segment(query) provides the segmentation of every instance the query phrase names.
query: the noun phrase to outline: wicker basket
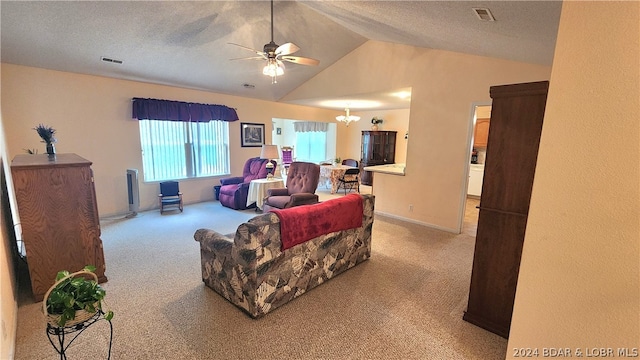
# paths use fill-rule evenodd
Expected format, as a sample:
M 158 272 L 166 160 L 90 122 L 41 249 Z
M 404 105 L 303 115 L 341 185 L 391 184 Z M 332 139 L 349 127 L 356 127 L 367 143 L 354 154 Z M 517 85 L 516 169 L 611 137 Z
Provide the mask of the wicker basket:
M 47 310 L 47 303 L 49 295 L 56 286 L 67 279 L 81 275 L 88 275 L 92 277 L 97 284 L 98 279 L 96 274 L 89 271 L 83 270 L 73 273 L 72 273 L 59 280 L 49 288 L 44 297 L 43 304 L 43 312 L 46 316 L 48 324 L 54 327 L 60 327 L 58 323 L 61 317 L 61 314 L 50 314 Z M 94 305 L 96 312 L 88 312 L 85 310 L 77 310 L 75 313 L 75 318 L 66 322 L 64 327 L 71 327 L 84 322 L 92 318 L 98 311 L 99 302 L 95 302 Z

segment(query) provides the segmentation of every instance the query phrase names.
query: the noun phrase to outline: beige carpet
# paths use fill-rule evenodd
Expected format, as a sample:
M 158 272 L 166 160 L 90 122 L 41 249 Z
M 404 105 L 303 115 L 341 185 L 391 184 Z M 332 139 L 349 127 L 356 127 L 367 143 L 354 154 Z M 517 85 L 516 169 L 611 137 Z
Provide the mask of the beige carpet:
M 477 200 L 467 207 L 470 221 L 463 234 L 456 235 L 376 215 L 373 230 L 373 251 L 371 259 L 258 320 L 253 320 L 204 285 L 201 280 L 199 246 L 192 237 L 197 228 L 208 227 L 223 233 L 234 232 L 238 224 L 255 215 L 253 211 L 234 211 L 223 207 L 216 201 L 185 206 L 184 213 L 145 212 L 134 218 L 103 220 L 102 233 L 109 281 L 105 284 L 107 304 L 115 313 L 112 359 L 461 359 L 505 359 L 507 340 L 461 320 L 466 306 L 473 253 Z M 33 303 L 28 285 L 21 289 L 15 359 L 59 359 L 45 335 L 45 325 L 40 303 Z M 101 320 L 81 334 L 67 352 L 69 359 L 106 359 L 109 325 Z M 322 198 L 334 196 L 321 191 Z

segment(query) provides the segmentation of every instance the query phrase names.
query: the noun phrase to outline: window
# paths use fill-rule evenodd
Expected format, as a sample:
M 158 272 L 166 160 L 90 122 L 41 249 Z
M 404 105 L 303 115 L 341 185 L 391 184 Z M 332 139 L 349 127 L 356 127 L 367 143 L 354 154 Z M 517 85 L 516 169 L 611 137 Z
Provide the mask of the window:
M 158 181 L 223 175 L 229 173 L 229 159 L 228 122 L 222 121 L 195 122 L 150 120 L 139 120 L 143 165 L 144 181 Z
M 302 161 L 318 163 L 327 159 L 327 132 L 311 131 L 306 132 L 296 132 L 296 138 L 295 153 L 297 161 Z

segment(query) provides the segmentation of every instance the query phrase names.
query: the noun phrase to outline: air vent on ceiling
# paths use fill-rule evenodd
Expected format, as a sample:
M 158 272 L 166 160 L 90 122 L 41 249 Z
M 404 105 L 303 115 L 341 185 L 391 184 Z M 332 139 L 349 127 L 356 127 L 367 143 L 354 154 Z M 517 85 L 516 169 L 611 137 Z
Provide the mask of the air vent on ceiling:
M 495 19 L 492 14 L 488 8 L 473 8 L 473 10 L 477 17 L 482 21 L 495 21 Z
M 254 89 L 255 87 L 255 85 L 247 83 L 242 84 L 243 87 L 249 89 Z
M 101 57 L 101 60 L 105 62 L 113 63 L 118 64 L 122 64 L 123 62 L 124 61 L 120 60 L 104 57 Z

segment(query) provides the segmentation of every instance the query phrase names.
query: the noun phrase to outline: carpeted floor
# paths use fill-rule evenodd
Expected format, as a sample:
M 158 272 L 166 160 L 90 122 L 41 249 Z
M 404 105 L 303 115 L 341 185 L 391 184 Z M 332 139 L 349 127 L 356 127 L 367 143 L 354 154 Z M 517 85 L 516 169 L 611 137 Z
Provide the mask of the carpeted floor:
M 467 207 L 468 223 L 463 234 L 456 235 L 376 215 L 373 228 L 373 252 L 370 260 L 348 271 L 258 320 L 253 320 L 207 287 L 201 282 L 199 244 L 193 240 L 193 234 L 199 227 L 207 227 L 223 233 L 234 233 L 238 224 L 256 215 L 253 210 L 235 211 L 223 207 L 216 201 L 185 206 L 184 213 L 145 212 L 132 219 L 102 220 L 102 235 L 109 282 L 102 284 L 107 292 L 107 306 L 115 312 L 112 359 L 483 359 L 505 359 L 507 340 L 461 320 L 467 300 L 473 254 L 477 200 L 469 200 Z M 40 303 L 33 303 L 27 281 L 20 294 L 16 359 L 59 359 L 45 335 L 45 324 Z M 69 359 L 106 359 L 108 344 L 108 324 L 101 320 L 81 334 L 67 352 Z M 335 196 L 319 191 L 324 199 Z

